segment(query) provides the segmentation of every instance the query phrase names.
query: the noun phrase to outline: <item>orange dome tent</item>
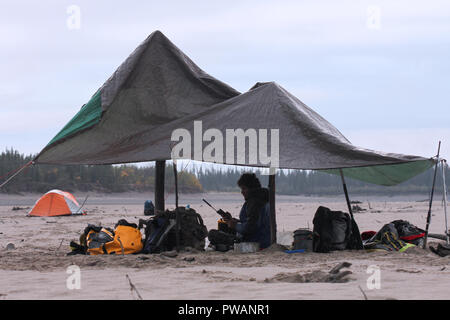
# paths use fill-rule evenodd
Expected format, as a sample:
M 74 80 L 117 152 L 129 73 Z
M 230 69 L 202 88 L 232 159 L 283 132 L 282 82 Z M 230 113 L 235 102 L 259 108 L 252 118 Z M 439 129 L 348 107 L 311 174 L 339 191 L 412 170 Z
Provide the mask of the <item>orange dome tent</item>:
M 29 213 L 29 216 L 53 216 L 72 215 L 85 214 L 81 209 L 81 208 L 74 196 L 71 193 L 55 189 L 48 192 L 41 197 L 35 204 Z

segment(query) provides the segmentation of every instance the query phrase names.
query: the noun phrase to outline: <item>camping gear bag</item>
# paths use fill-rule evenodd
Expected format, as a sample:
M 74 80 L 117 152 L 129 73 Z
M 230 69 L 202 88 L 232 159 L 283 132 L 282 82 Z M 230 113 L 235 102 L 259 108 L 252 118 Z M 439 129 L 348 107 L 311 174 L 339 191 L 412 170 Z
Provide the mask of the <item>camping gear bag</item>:
M 93 255 L 104 254 L 107 252 L 103 249 L 105 244 L 114 240 L 114 232 L 112 229 L 99 226 L 91 225 L 89 224 L 87 228 L 85 229 L 83 234 L 80 239 L 81 246 L 85 247 L 85 254 Z
M 142 253 L 155 253 L 174 250 L 176 247 L 176 210 L 167 210 L 162 213 L 160 213 L 146 221 L 140 219 L 140 226 L 145 226 L 145 239 Z M 204 250 L 205 244 L 205 239 L 208 235 L 208 231 L 200 215 L 193 208 L 178 207 L 178 211 L 180 222 L 180 233 L 179 235 L 180 247 L 190 247 L 199 250 Z
M 365 241 L 364 242 L 364 249 L 369 250 L 377 250 L 396 251 L 403 252 L 409 248 L 415 247 L 415 245 L 402 240 L 399 236 L 399 233 L 394 223 L 390 223 L 385 225 L 371 238 Z
M 146 220 L 139 220 L 139 228 L 145 227 L 145 236 L 144 245 L 142 253 L 156 253 L 166 251 L 170 251 L 171 246 L 165 241 L 164 241 L 168 233 L 175 225 L 175 219 L 171 219 L 164 214 L 162 214 Z
M 123 219 L 122 218 L 115 226 L 114 230 L 100 226 L 90 225 L 85 229 L 83 234 L 80 238 L 80 247 L 85 248 L 85 254 L 91 255 L 108 254 L 130 254 L 139 252 L 143 249 L 142 237 L 141 233 L 136 224 L 132 224 Z M 78 247 L 76 246 L 71 243 L 71 247 Z
M 312 252 L 313 250 L 313 232 L 307 229 L 299 229 L 294 231 L 294 238 L 292 246 L 294 251 L 295 250 L 304 249 L 304 250 Z
M 131 226 L 123 225 L 118 225 L 114 231 L 114 237 L 113 241 L 104 244 L 104 250 L 109 254 L 128 254 L 137 253 L 141 251 L 143 247 L 142 238 L 141 232 L 136 228 Z
M 320 206 L 315 213 L 313 220 L 314 227 L 313 228 L 313 251 L 325 253 L 335 250 L 353 249 L 351 238 L 352 234 L 352 222 L 349 215 L 347 213 L 340 211 L 333 211 L 326 207 Z
M 391 222 L 397 230 L 399 238 L 404 241 L 410 243 L 411 243 L 417 246 L 422 246 L 423 244 L 425 234 L 425 230 L 419 228 L 404 220 L 396 220 Z

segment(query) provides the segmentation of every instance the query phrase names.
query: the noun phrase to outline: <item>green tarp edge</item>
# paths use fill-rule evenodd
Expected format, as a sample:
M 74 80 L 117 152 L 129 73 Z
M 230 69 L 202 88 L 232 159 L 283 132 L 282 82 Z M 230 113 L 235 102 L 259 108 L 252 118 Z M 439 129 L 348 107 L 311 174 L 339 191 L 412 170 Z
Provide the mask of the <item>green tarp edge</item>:
M 73 135 L 78 132 L 88 128 L 96 124 L 100 121 L 102 112 L 101 103 L 101 95 L 99 90 L 81 109 L 64 127 L 47 145 L 47 147 L 60 140 Z
M 344 176 L 358 180 L 384 186 L 393 186 L 410 179 L 425 171 L 430 168 L 436 163 L 435 159 L 422 160 L 388 165 L 379 165 L 364 167 L 342 168 Z M 341 175 L 339 169 L 329 169 L 325 170 L 317 170 L 319 171 L 337 175 Z

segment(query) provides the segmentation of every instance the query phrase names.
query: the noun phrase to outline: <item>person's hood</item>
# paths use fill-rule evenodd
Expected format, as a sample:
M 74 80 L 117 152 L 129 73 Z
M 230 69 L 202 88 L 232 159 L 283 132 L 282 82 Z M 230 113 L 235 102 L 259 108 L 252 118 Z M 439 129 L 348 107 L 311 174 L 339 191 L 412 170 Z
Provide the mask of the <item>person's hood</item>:
M 252 198 L 255 198 L 264 202 L 268 202 L 269 200 L 269 190 L 266 188 L 263 187 L 261 188 L 250 189 L 248 195 L 247 201 Z

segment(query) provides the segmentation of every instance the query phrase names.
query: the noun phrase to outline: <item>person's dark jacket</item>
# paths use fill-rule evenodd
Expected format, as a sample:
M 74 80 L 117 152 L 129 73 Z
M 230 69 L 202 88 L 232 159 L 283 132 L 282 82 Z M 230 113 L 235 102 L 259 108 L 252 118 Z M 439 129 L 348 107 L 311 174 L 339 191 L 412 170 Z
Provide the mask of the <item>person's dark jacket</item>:
M 239 217 L 240 221 L 236 226 L 237 233 L 242 237 L 240 241 L 247 242 L 258 242 L 261 249 L 270 246 L 271 237 L 270 230 L 270 218 L 269 195 L 268 188 L 258 188 L 256 189 L 250 189 L 248 196 L 240 212 Z

